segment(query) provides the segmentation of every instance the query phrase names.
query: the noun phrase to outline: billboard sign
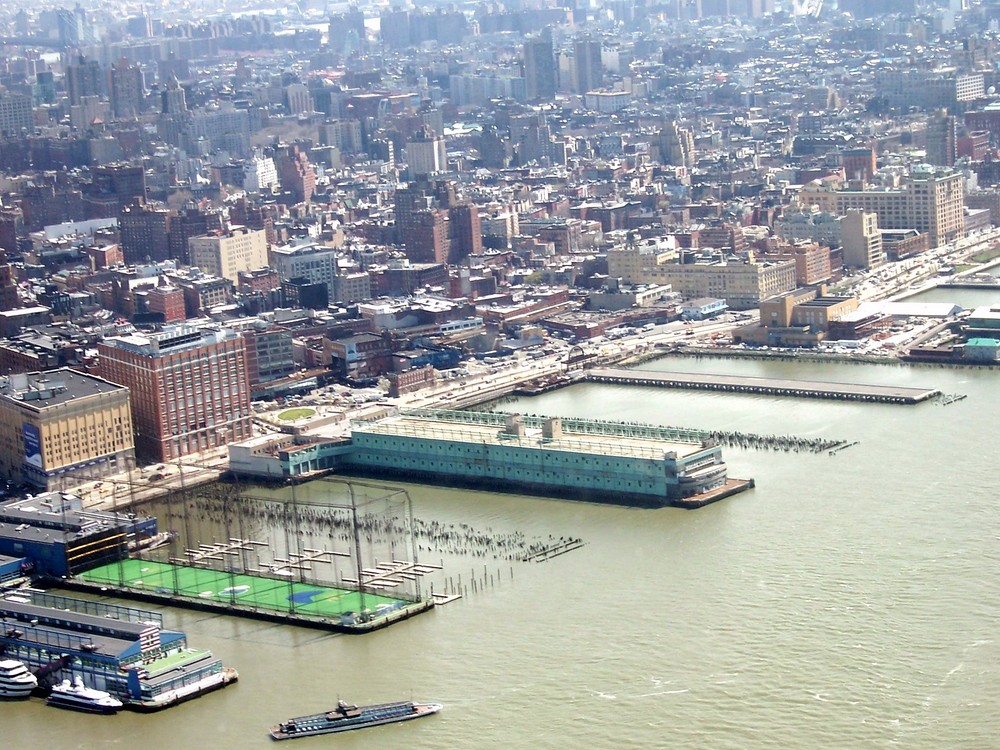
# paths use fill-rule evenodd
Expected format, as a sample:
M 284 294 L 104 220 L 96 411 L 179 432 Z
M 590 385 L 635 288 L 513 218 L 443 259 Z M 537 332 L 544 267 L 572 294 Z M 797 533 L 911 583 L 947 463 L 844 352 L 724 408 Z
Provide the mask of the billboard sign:
M 23 423 L 24 458 L 26 463 L 37 468 L 42 468 L 41 442 L 40 432 L 37 426 L 29 423 Z

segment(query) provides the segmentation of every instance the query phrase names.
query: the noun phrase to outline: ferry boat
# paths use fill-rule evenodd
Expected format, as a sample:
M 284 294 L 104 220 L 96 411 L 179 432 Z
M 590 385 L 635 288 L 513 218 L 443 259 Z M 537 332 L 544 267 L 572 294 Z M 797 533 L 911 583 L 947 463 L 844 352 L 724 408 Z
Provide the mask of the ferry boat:
M 274 740 L 282 740 L 359 729 L 410 720 L 430 715 L 441 710 L 442 704 L 429 703 L 397 702 L 358 707 L 339 700 L 337 707 L 332 711 L 290 719 L 271 728 L 270 735 Z
M 72 684 L 69 680 L 64 680 L 60 685 L 53 687 L 46 701 L 48 705 L 95 713 L 112 714 L 122 707 L 123 703 L 106 692 L 86 687 L 78 676 Z
M 22 662 L 16 660 L 9 659 L 0 661 L 0 698 L 9 699 L 27 698 L 38 685 L 36 676 L 29 671 Z

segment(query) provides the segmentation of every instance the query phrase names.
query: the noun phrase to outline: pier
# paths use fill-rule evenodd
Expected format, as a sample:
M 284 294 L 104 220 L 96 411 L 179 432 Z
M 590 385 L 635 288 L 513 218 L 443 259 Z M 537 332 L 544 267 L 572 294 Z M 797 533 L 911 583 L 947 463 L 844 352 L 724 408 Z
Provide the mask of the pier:
M 937 284 L 937 288 L 958 289 L 977 289 L 1000 290 L 1000 280 L 992 277 L 990 280 L 977 280 L 969 278 L 954 281 L 944 282 Z
M 591 382 L 696 390 L 702 390 L 793 397 L 898 404 L 916 404 L 941 394 L 938 390 L 932 389 L 845 383 L 815 382 L 730 375 L 630 370 L 615 368 L 602 368 L 588 371 L 584 379 Z

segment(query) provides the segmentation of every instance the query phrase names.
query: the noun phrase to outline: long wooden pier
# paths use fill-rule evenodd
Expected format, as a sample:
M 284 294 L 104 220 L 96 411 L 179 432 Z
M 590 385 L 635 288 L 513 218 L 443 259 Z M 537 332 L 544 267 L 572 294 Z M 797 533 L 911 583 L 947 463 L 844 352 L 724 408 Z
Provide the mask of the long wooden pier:
M 846 383 L 817 382 L 715 374 L 706 374 L 601 368 L 587 371 L 585 379 L 591 382 L 742 393 L 809 398 L 899 404 L 915 404 L 940 395 L 940 391 L 933 389 Z

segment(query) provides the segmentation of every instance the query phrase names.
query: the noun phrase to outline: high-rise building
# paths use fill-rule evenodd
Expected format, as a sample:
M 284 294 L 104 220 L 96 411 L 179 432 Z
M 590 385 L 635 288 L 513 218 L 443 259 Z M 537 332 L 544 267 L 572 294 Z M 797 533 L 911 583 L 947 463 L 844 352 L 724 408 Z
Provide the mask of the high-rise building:
M 189 264 L 190 258 L 188 245 L 190 238 L 216 231 L 222 231 L 224 224 L 222 213 L 216 210 L 203 210 L 190 203 L 169 219 L 168 232 L 169 257 L 185 265 Z
M 133 265 L 146 260 L 161 261 L 170 258 L 169 235 L 171 212 L 164 207 L 155 207 L 146 203 L 144 199 L 139 199 L 124 207 L 119 217 L 120 247 L 126 264 Z
M 878 226 L 883 229 L 913 229 L 927 233 L 932 247 L 938 247 L 965 235 L 963 174 L 947 169 L 923 165 L 913 168 L 901 188 L 874 190 L 832 190 L 819 183 L 807 185 L 800 191 L 799 204 L 808 206 L 816 205 L 819 210 L 844 215 L 851 207 L 878 214 Z
M 319 283 L 326 286 L 329 300 L 335 299 L 335 287 L 338 274 L 337 252 L 334 248 L 310 243 L 271 248 L 271 265 L 277 269 L 283 279 L 305 278 L 312 283 Z
M 126 205 L 130 204 L 137 198 L 144 199 L 146 194 L 145 173 L 142 165 L 114 164 L 91 168 L 92 179 L 90 187 L 86 194 L 84 201 L 89 218 L 112 217 L 118 215 Z
M 142 114 L 144 109 L 144 86 L 142 70 L 139 65 L 130 63 L 126 58 L 123 58 L 111 66 L 110 77 L 110 88 L 112 112 L 117 119 L 135 118 Z
M 128 389 L 94 376 L 68 369 L 0 377 L 0 471 L 5 477 L 48 490 L 65 489 L 87 479 L 96 479 L 134 468 L 133 426 Z
M 283 94 L 284 104 L 288 113 L 293 115 L 306 114 L 313 112 L 315 108 L 313 98 L 307 86 L 301 83 L 294 83 L 284 87 Z
M 469 201 L 464 201 L 448 209 L 449 223 L 449 244 L 448 259 L 450 263 L 457 263 L 469 255 L 476 256 L 483 254 L 481 219 L 478 206 Z
M 603 69 L 601 57 L 601 41 L 587 37 L 580 37 L 573 44 L 574 55 L 573 66 L 576 92 L 581 94 L 602 88 L 604 80 Z
M 447 171 L 447 154 L 444 139 L 425 126 L 420 128 L 406 146 L 406 161 L 411 177 L 417 179 Z
M 248 193 L 272 193 L 274 189 L 280 185 L 274 161 L 270 156 L 266 156 L 256 151 L 252 156 L 244 162 L 242 187 Z
M 957 118 L 944 110 L 940 110 L 928 118 L 926 128 L 926 160 L 929 165 L 953 167 L 957 156 Z
M 525 82 L 525 94 L 528 101 L 550 101 L 555 97 L 557 85 L 555 59 L 551 33 L 540 37 L 529 39 L 523 45 L 524 74 Z
M 69 64 L 66 69 L 66 85 L 71 105 L 80 104 L 83 97 L 88 96 L 101 96 L 105 93 L 104 72 L 98 60 L 88 60 L 81 54 L 76 62 Z
M 437 205 L 428 183 L 412 183 L 406 187 L 397 189 L 394 196 L 394 215 L 399 242 L 404 245 L 407 257 L 414 262 L 444 263 L 448 258 L 447 213 Z
M 841 243 L 844 267 L 869 269 L 881 265 L 886 261 L 881 233 L 879 231 L 878 215 L 873 212 L 867 212 L 860 209 L 848 209 L 841 225 Z
M 189 263 L 206 273 L 230 280 L 234 284 L 238 283 L 240 271 L 249 271 L 268 265 L 268 247 L 265 231 L 239 226 L 233 226 L 227 231 L 217 231 L 201 236 L 192 237 L 189 241 Z
M 333 146 L 339 149 L 342 154 L 352 154 L 360 152 L 363 147 L 361 124 L 358 120 L 331 120 L 320 125 L 318 130 L 319 144 L 323 146 Z
M 345 12 L 331 15 L 329 19 L 328 32 L 328 47 L 334 53 L 347 56 L 365 49 L 366 33 L 364 13 L 355 6 Z
M 299 145 L 294 144 L 282 148 L 275 158 L 275 163 L 277 174 L 282 190 L 289 192 L 296 203 L 309 203 L 315 189 L 316 179 L 316 174 L 307 154 Z
M 186 95 L 185 91 L 181 86 L 176 76 L 171 76 L 168 81 L 165 88 L 161 93 L 161 110 L 163 114 L 176 115 L 187 114 L 188 110 L 186 102 Z
M 28 94 L 4 91 L 0 95 L 0 139 L 19 137 L 23 132 L 32 133 L 34 126 L 32 104 L 32 97 Z
M 693 133 L 690 129 L 681 127 L 675 120 L 664 126 L 659 133 L 657 141 L 661 163 L 677 166 L 692 168 L 695 162 L 695 150 Z
M 130 389 L 137 455 L 149 461 L 171 461 L 186 455 L 219 447 L 251 437 L 250 392 L 245 341 L 239 334 L 229 329 L 177 325 L 154 334 L 110 337 L 98 344 L 99 370 L 102 376 Z

